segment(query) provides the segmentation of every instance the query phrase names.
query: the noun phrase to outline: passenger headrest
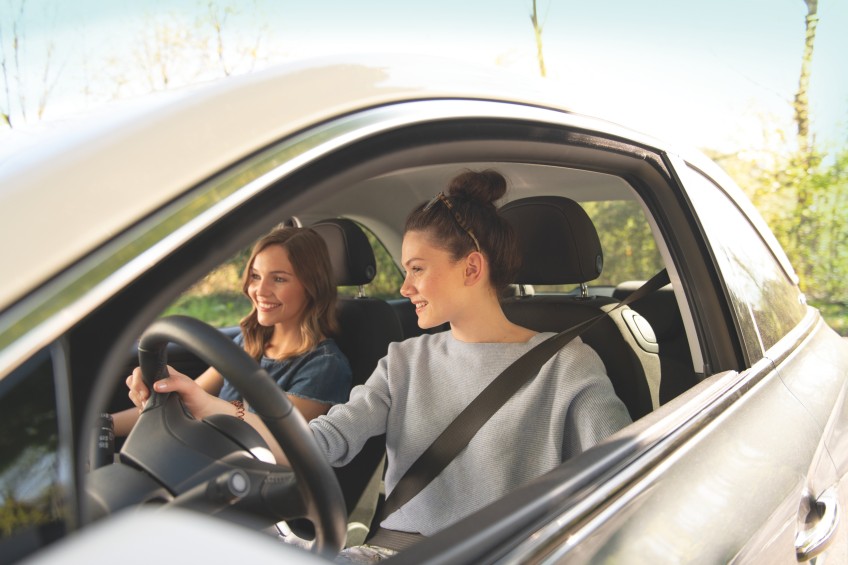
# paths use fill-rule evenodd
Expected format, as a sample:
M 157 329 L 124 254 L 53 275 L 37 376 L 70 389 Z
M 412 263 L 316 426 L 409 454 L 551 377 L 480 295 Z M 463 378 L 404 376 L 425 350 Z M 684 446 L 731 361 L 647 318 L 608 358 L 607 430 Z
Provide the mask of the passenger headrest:
M 603 256 L 598 234 L 591 220 L 583 208 L 574 201 L 567 198 L 554 196 L 538 196 L 511 201 L 500 208 L 501 214 L 512 226 L 516 233 L 522 260 L 522 266 L 514 282 L 520 284 L 577 284 L 594 280 L 601 274 L 603 266 Z
M 317 222 L 311 226 L 325 241 L 328 247 L 330 260 L 333 267 L 336 280 L 336 286 L 358 286 L 370 283 L 376 275 L 376 262 L 373 250 L 364 232 L 355 222 L 347 219 L 328 219 Z

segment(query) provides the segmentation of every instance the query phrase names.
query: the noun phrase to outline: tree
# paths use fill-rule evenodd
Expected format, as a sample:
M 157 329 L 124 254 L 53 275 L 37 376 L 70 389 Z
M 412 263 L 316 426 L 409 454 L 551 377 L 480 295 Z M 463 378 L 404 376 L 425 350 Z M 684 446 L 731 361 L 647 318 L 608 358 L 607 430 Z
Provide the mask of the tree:
M 809 106 L 808 93 L 816 31 L 819 18 L 817 12 L 818 0 L 804 0 L 807 10 L 805 21 L 805 40 L 798 89 L 794 99 L 793 106 L 798 138 L 799 148 L 802 153 L 809 153 L 812 148 L 809 127 Z
M 534 31 L 537 53 L 537 58 L 541 76 L 546 78 L 546 69 L 544 59 L 542 37 L 543 26 L 538 17 L 536 0 L 532 0 L 532 11 L 530 18 Z
M 234 73 L 238 65 L 246 62 L 249 70 L 253 70 L 258 57 L 261 42 L 262 42 L 264 26 L 254 26 L 257 32 L 253 40 L 235 40 L 228 36 L 227 29 L 231 18 L 239 16 L 239 10 L 228 4 L 220 5 L 214 1 L 209 1 L 206 6 L 207 10 L 205 20 L 212 29 L 214 36 L 211 42 L 215 53 L 215 58 L 221 70 L 226 77 Z
M 0 72 L 3 82 L 3 95 L 0 101 L 0 122 L 11 128 L 15 126 L 18 120 L 25 123 L 30 117 L 30 112 L 34 110 L 36 118 L 42 119 L 50 97 L 61 74 L 61 68 L 57 70 L 54 65 L 55 44 L 52 40 L 48 41 L 42 69 L 37 78 L 40 82 L 37 94 L 32 86 L 35 77 L 27 74 L 26 48 L 27 44 L 26 24 L 27 0 L 20 0 L 15 8 L 11 0 L 6 0 L 7 14 L 15 14 L 8 22 L 0 17 Z M 36 105 L 33 110 L 33 99 Z

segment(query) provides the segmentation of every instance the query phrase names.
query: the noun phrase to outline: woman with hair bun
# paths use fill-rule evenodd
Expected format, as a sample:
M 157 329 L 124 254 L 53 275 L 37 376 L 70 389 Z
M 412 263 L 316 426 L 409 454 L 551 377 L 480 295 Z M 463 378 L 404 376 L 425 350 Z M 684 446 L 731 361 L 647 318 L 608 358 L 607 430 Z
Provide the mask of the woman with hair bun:
M 498 172 L 489 171 L 461 173 L 451 181 L 447 189 L 413 210 L 407 219 L 402 247 L 402 265 L 407 273 L 400 292 L 414 304 L 420 328 L 427 329 L 449 323 L 450 331 L 426 334 L 392 345 L 367 383 L 353 388 L 350 400 L 309 423 L 332 466 L 344 465 L 356 455 L 368 438 L 385 433 L 387 446 L 386 491 L 389 495 L 410 466 L 472 400 L 513 361 L 554 333 L 538 333 L 508 321 L 498 300 L 521 266 L 516 239 L 510 225 L 500 216 L 495 204 L 506 192 L 506 180 Z M 460 454 L 418 494 L 381 522 L 381 528 L 392 532 L 374 539 L 372 544 L 343 550 L 339 561 L 371 563 L 394 554 L 400 545 L 390 549 L 383 540 L 402 537 L 398 532 L 432 535 L 583 451 L 631 422 L 627 409 L 614 392 L 598 354 L 577 337 L 555 355 L 484 424 Z

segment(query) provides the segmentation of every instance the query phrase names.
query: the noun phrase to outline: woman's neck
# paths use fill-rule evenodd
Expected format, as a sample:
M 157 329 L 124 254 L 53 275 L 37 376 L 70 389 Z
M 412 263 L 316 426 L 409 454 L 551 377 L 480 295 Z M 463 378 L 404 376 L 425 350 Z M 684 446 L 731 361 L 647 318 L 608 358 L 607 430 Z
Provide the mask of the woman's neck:
M 287 357 L 299 352 L 303 349 L 304 341 L 302 333 L 299 325 L 283 325 L 279 324 L 274 326 L 274 330 L 270 340 L 266 343 L 265 352 L 266 356 L 279 359 Z
M 503 343 L 526 342 L 538 333 L 513 323 L 506 317 L 498 300 L 484 302 L 475 308 L 466 308 L 466 315 L 450 321 L 452 336 L 460 341 L 471 343 Z

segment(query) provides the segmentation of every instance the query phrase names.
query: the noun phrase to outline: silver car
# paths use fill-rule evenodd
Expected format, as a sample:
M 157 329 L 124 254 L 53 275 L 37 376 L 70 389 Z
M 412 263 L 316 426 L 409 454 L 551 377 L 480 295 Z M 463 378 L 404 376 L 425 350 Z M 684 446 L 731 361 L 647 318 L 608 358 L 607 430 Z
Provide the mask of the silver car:
M 469 70 L 351 59 L 291 66 L 121 105 L 107 113 L 78 120 L 0 157 L 0 224 L 2 232 L 0 303 L 0 562 L 177 562 L 327 562 L 343 545 L 361 541 L 379 520 L 381 452 L 380 442 L 348 467 L 334 470 L 318 457 L 302 419 L 290 418 L 274 432 L 292 447 L 292 471 L 253 457 L 261 445 L 232 418 L 206 423 L 200 435 L 179 435 L 188 419 L 176 408 L 112 448 L 98 415 L 130 406 L 123 381 L 139 360 L 150 361 L 150 350 L 192 375 L 212 364 L 247 372 L 220 344 L 235 328 L 212 328 L 194 319 L 162 315 L 182 294 L 278 223 L 321 227 L 329 239 L 337 228 L 369 243 L 363 259 L 333 261 L 340 282 L 354 287 L 339 304 L 343 330 L 337 339 L 352 363 L 356 383 L 365 380 L 390 342 L 419 335 L 410 301 L 372 289 L 397 277 L 404 216 L 462 170 L 497 169 L 511 184 L 502 208 L 520 236 L 526 261 L 539 268 L 516 282 L 503 307 L 511 319 L 539 331 L 563 330 L 592 316 L 608 313 L 582 336 L 598 353 L 635 422 L 600 444 L 392 558 L 396 563 L 792 563 L 810 561 L 848 564 L 848 402 L 848 341 L 838 336 L 806 302 L 784 252 L 742 191 L 707 158 L 599 119 L 559 109 L 544 92 Z M 283 519 L 314 539 L 306 549 L 279 542 L 267 527 Z M 596 266 L 593 276 L 557 274 L 552 265 L 576 261 Z M 667 273 L 668 284 L 621 305 L 659 271 Z M 577 235 L 565 209 L 576 204 L 592 221 Z M 226 448 L 224 439 L 238 436 L 238 448 Z

